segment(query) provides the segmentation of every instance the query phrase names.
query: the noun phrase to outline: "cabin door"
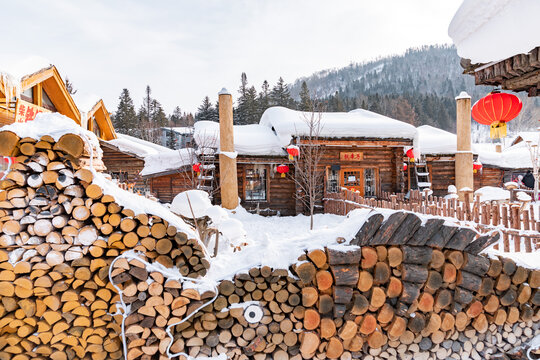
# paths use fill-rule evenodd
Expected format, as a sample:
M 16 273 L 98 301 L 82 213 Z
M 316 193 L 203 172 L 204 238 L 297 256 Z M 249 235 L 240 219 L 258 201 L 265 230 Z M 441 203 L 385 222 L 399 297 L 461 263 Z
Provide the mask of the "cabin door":
M 359 192 L 361 196 L 364 196 L 364 169 L 360 168 L 350 168 L 346 169 L 342 169 L 341 174 L 342 186 L 350 190 Z

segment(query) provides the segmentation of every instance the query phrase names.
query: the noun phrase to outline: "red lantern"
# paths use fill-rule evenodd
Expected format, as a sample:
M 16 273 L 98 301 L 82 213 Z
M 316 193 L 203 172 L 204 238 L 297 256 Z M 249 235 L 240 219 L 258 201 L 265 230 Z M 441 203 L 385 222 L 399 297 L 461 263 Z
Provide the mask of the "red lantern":
M 276 171 L 281 174 L 281 177 L 285 177 L 285 175 L 289 170 L 289 166 L 282 164 L 278 166 L 277 165 Z
M 289 160 L 293 161 L 294 157 L 299 156 L 300 150 L 298 146 L 293 145 L 289 145 L 286 150 L 289 156 Z
M 193 168 L 192 166 L 194 173 L 195 171 L 198 177 L 200 175 L 200 171 L 201 163 L 197 163 L 193 164 Z
M 496 92 L 492 92 L 475 103 L 472 108 L 472 117 L 479 123 L 485 125 L 490 125 L 490 138 L 501 138 L 507 136 L 507 127 L 506 123 L 517 117 L 522 108 L 522 102 L 518 97 L 512 94 Z
M 483 166 L 480 161 L 476 161 L 474 162 L 473 163 L 473 172 L 476 173 L 477 173 L 477 171 L 481 170 Z
M 409 161 L 413 162 L 415 161 L 414 156 L 413 148 L 411 148 L 406 151 L 406 155 L 409 159 Z
M 403 163 L 403 170 L 404 172 L 407 171 L 408 167 L 407 163 Z

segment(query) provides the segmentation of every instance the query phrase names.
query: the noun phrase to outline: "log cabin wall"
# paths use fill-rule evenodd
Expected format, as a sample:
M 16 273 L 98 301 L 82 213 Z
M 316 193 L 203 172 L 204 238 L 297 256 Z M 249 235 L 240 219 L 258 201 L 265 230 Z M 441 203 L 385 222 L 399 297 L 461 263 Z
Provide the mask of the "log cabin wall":
M 274 215 L 278 213 L 285 216 L 296 215 L 295 182 L 290 178 L 294 171 L 292 164 L 288 164 L 290 168 L 289 173 L 282 177 L 275 171 L 275 167 L 280 164 L 287 162 L 287 158 L 281 156 L 275 157 L 237 156 L 238 195 L 241 200 L 241 205 L 249 211 L 255 212 L 258 210 L 262 214 Z M 220 203 L 220 194 L 218 190 L 215 195 L 215 202 Z M 264 176 L 263 182 L 259 177 Z M 219 170 L 215 172 L 219 175 Z
M 339 171 L 335 171 L 334 176 L 339 174 L 338 187 L 344 186 L 348 187 L 348 180 L 344 178 L 349 175 L 348 171 L 363 170 L 358 174 L 362 176 L 362 180 L 357 182 L 357 186 L 351 185 L 364 196 L 378 196 L 382 192 L 401 192 L 403 188 L 402 166 L 403 148 L 412 145 L 412 141 L 408 140 L 393 140 L 370 139 L 366 140 L 349 140 L 345 141 L 339 140 L 334 141 L 328 140 L 323 142 L 325 146 L 323 155 L 320 165 L 321 170 L 326 172 L 325 181 L 325 191 L 330 191 L 327 178 L 331 175 L 332 167 L 336 170 L 339 166 Z M 372 173 L 374 177 L 374 193 L 369 193 L 367 181 L 371 174 L 367 174 L 366 170 L 372 169 Z
M 107 171 L 114 179 L 118 179 L 120 182 L 127 183 L 135 183 L 134 189 L 143 193 L 149 190 L 149 187 L 146 180 L 142 178 L 139 174 L 144 167 L 144 161 L 143 159 L 127 153 L 119 151 L 117 148 L 105 142 L 99 141 L 103 152 L 103 161 L 107 169 Z
M 168 203 L 172 202 L 175 196 L 181 192 L 189 190 L 193 188 L 192 184 L 188 177 L 184 175 L 180 172 L 176 172 L 171 174 L 166 174 L 154 177 L 148 178 L 149 185 L 151 194 L 160 200 L 161 202 Z

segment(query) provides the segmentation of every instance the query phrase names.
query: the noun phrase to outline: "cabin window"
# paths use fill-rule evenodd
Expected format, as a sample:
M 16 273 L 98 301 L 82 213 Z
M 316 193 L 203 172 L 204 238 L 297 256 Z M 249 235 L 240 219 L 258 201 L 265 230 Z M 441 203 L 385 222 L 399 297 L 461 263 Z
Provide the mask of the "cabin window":
M 327 192 L 332 193 L 334 193 L 339 192 L 340 188 L 339 183 L 339 170 L 330 169 L 328 172 L 327 183 Z
M 35 88 L 28 88 L 22 92 L 20 96 L 22 100 L 32 103 L 34 102 L 33 89 Z
M 42 90 L 42 107 L 43 107 L 53 112 L 55 112 L 57 111 L 54 105 L 51 100 L 43 88 Z
M 95 117 L 93 117 L 92 120 L 92 130 L 95 135 L 99 138 L 101 137 L 100 130 L 100 129 L 96 121 Z
M 267 170 L 265 166 L 257 166 L 245 170 L 245 201 L 267 201 Z
M 364 171 L 364 196 L 367 197 L 372 197 L 376 195 L 376 183 L 375 170 L 371 168 L 366 168 Z

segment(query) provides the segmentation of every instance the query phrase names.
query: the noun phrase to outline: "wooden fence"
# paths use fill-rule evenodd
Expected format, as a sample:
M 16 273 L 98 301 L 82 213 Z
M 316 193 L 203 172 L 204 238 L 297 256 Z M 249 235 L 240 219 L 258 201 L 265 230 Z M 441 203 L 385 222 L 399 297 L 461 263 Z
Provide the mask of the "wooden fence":
M 357 193 L 344 189 L 339 193 L 325 193 L 324 208 L 325 213 L 344 215 L 357 208 L 379 208 L 410 211 L 423 214 L 447 217 L 455 219 L 464 225 L 468 225 L 483 233 L 495 230 L 501 231 L 501 241 L 494 247 L 501 248 L 506 252 L 533 252 L 540 248 L 540 222 L 535 214 L 535 209 L 528 202 L 480 202 L 479 196 L 473 201 L 462 202 L 455 199 L 446 199 L 439 197 L 429 196 L 425 197 L 417 191 L 411 192 L 410 198 L 406 199 L 403 194 L 383 193 L 380 198 L 363 198 Z

